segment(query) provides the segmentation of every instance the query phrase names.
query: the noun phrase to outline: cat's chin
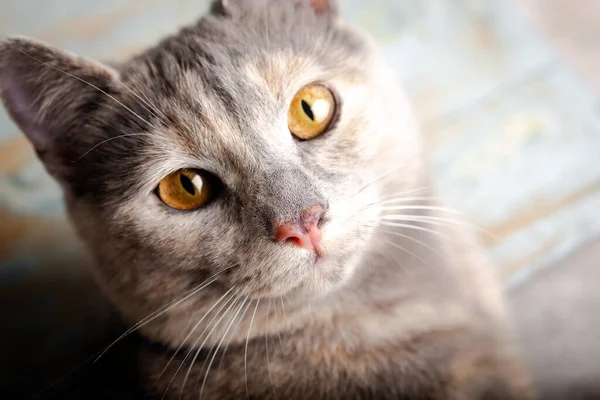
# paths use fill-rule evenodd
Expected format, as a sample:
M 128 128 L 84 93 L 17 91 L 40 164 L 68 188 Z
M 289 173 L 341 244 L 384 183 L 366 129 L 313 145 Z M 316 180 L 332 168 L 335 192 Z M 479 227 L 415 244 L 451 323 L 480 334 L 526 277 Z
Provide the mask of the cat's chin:
M 290 301 L 301 301 L 325 297 L 335 292 L 343 287 L 350 280 L 354 273 L 359 258 L 357 254 L 348 254 L 348 255 L 335 257 L 331 255 L 327 255 L 317 258 L 313 265 L 308 266 L 305 276 L 293 285 L 276 289 L 264 294 L 264 297 L 283 297 Z
M 264 293 L 264 297 L 283 297 L 290 301 L 297 300 L 302 303 L 307 300 L 323 298 L 335 293 L 344 287 L 352 278 L 361 262 L 369 237 L 362 237 L 362 241 L 357 239 L 360 235 L 350 235 L 325 244 L 325 253 L 305 261 L 296 272 L 302 271 L 294 282 L 290 282 L 289 274 L 285 276 Z

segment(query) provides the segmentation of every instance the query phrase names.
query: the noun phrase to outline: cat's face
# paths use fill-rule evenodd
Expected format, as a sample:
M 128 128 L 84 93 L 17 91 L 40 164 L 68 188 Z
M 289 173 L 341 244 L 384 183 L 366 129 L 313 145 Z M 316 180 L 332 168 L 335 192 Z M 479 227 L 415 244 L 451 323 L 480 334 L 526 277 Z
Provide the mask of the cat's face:
M 374 206 L 392 186 L 398 191 L 410 187 L 419 148 L 407 107 L 366 39 L 341 24 L 327 0 L 308 4 L 271 0 L 261 7 L 242 1 L 216 3 L 210 16 L 114 71 L 29 41 L 12 38 L 0 43 L 3 53 L 11 52 L 12 58 L 0 56 L 0 84 L 8 110 L 31 139 L 50 172 L 63 184 L 71 218 L 96 258 L 101 282 L 128 316 L 138 320 L 170 301 L 180 298 L 206 281 L 211 284 L 161 316 L 163 324 L 182 325 L 227 292 L 254 299 L 283 297 L 292 302 L 325 297 L 343 287 L 360 265 L 361 256 L 376 242 L 372 235 L 379 214 Z M 310 140 L 300 140 L 291 120 L 303 112 L 326 121 L 321 127 L 308 126 Z M 302 89 L 315 85 L 324 93 L 325 105 L 307 110 L 302 101 Z M 181 170 L 192 171 L 187 176 L 176 175 Z M 204 195 L 197 203 L 192 196 Z

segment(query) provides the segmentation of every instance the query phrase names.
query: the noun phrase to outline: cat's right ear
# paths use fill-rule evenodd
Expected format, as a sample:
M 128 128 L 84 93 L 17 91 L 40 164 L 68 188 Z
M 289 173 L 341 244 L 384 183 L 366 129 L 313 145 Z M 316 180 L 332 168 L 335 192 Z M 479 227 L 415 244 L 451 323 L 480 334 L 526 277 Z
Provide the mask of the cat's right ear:
M 337 0 L 213 0 L 211 8 L 211 12 L 216 15 L 229 16 L 243 9 L 247 9 L 264 10 L 264 7 L 275 6 L 279 3 L 287 1 L 293 1 L 296 6 L 301 7 L 308 7 L 314 11 L 317 15 L 326 15 L 331 19 L 335 19 L 339 13 Z
M 50 172 L 55 175 L 63 169 L 75 147 L 82 142 L 83 128 L 93 112 L 105 100 L 103 92 L 110 92 L 117 78 L 116 72 L 98 63 L 81 58 L 31 39 L 20 37 L 0 38 L 0 95 L 9 114 L 33 145 L 36 151 Z
M 263 9 L 267 6 L 270 0 L 213 0 L 211 7 L 211 13 L 215 15 L 224 16 L 231 16 L 236 14 L 240 12 L 245 9 L 256 9 L 254 10 Z

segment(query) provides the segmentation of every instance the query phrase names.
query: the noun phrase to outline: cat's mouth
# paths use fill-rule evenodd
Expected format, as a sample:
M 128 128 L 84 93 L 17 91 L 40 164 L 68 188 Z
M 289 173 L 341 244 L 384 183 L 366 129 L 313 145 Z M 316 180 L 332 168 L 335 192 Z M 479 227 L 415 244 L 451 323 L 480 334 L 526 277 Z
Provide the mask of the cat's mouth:
M 253 299 L 285 297 L 302 299 L 320 297 L 340 288 L 353 276 L 362 256 L 365 245 L 370 237 L 369 231 L 363 228 L 359 222 L 338 211 L 325 220 L 323 208 L 314 207 L 307 210 L 300 221 L 284 222 L 276 226 L 275 237 L 258 237 L 235 255 L 235 261 L 239 266 L 231 276 L 226 279 L 226 286 L 236 286 L 236 290 L 241 289 L 241 293 Z
M 295 267 L 295 273 L 283 273 L 277 276 L 269 283 L 262 283 L 252 290 L 252 296 L 256 298 L 273 298 L 284 297 L 290 299 L 302 299 L 318 297 L 327 294 L 344 283 L 351 274 L 352 268 L 348 267 L 350 255 L 346 255 L 326 252 L 320 255 L 315 252 L 311 257 L 305 260 L 299 265 Z

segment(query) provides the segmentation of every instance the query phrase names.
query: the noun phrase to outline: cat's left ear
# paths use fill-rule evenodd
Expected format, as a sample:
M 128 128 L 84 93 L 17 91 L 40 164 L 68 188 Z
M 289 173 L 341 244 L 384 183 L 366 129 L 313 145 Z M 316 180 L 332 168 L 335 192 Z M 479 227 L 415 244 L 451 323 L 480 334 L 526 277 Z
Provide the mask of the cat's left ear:
M 79 147 L 86 144 L 89 139 L 85 133 L 87 124 L 94 118 L 95 112 L 106 99 L 106 93 L 112 91 L 117 73 L 109 68 L 99 64 L 57 49 L 35 40 L 21 37 L 0 38 L 0 96 L 10 116 L 28 138 L 49 171 L 55 176 L 63 177 Z
M 237 12 L 245 9 L 264 10 L 264 7 L 276 6 L 279 3 L 292 2 L 298 7 L 310 7 L 318 15 L 325 15 L 332 19 L 336 18 L 339 15 L 338 0 L 214 0 L 211 9 L 214 14 L 227 15 L 235 14 Z

